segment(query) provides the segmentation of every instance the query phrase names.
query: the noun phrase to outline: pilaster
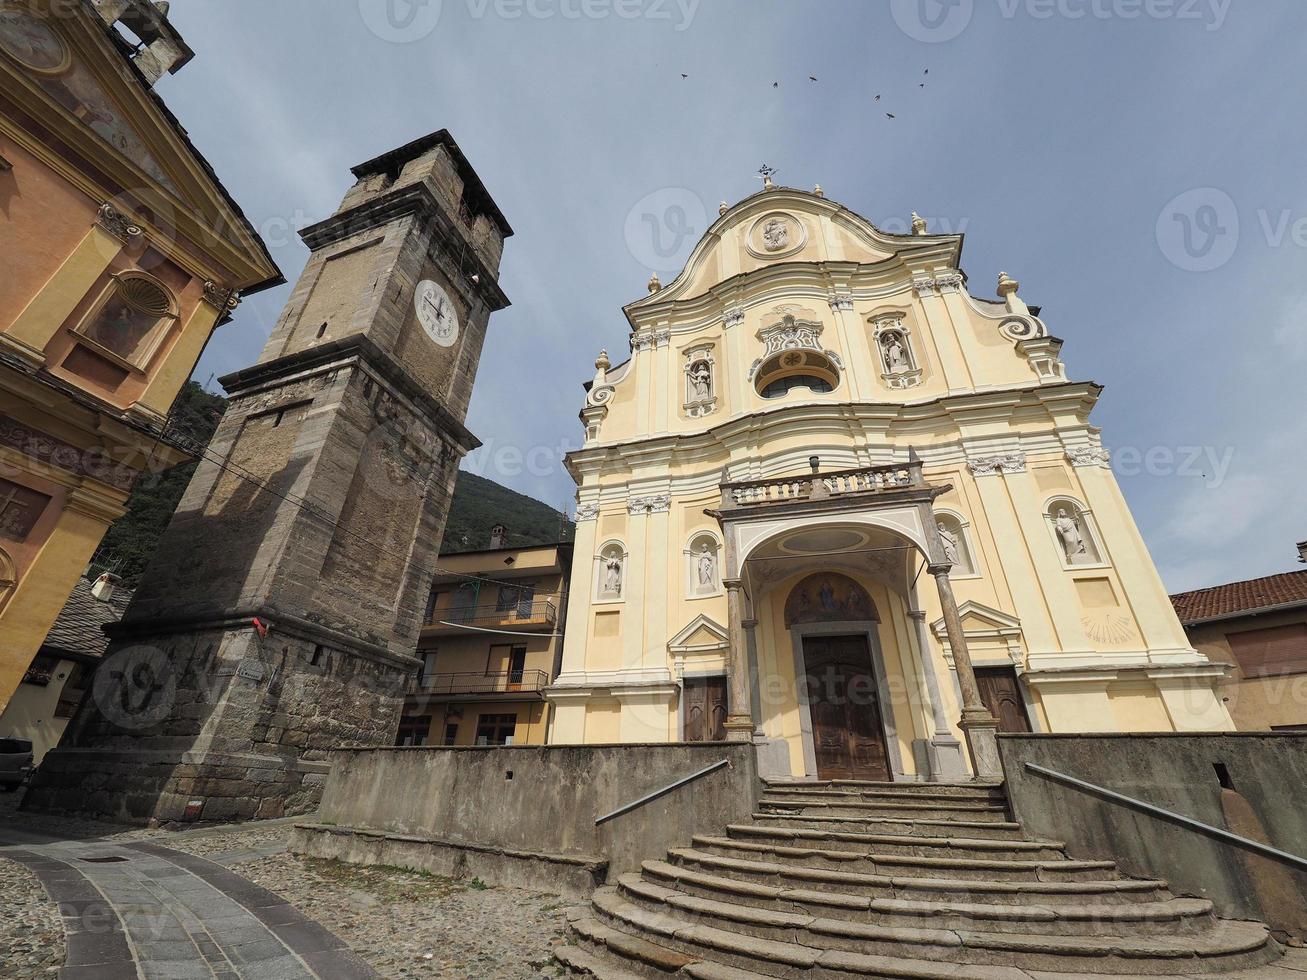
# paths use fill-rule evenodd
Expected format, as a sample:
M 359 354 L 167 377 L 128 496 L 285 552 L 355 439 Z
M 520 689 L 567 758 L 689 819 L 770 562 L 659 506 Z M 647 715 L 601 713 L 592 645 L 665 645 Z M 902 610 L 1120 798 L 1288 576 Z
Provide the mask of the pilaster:
M 99 225 L 95 225 L 14 321 L 0 336 L 0 343 L 34 365 L 44 364 L 44 348 L 90 291 L 109 264 L 124 246 L 122 242 Z

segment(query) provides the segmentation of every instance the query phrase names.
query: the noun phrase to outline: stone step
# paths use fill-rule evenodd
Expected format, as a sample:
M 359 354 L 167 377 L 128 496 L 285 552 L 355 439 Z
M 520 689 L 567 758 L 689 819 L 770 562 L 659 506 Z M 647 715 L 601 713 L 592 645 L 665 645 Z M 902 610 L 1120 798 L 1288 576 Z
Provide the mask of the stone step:
M 996 933 L 915 928 L 893 928 L 819 915 L 762 909 L 693 896 L 651 882 L 637 875 L 623 875 L 619 880 L 619 901 L 667 921 L 681 919 L 686 927 L 671 927 L 672 939 L 705 927 L 736 935 L 737 942 L 783 946 L 797 950 L 824 951 L 838 950 L 856 955 L 909 956 L 938 963 L 1015 967 L 1023 969 L 1140 975 L 1175 972 L 1178 963 L 1195 972 L 1226 971 L 1259 965 L 1277 954 L 1265 927 L 1224 921 L 1198 935 L 1140 937 L 1034 935 L 1014 932 Z M 620 909 L 603 907 L 595 900 L 602 916 L 629 921 Z
M 600 955 L 595 955 L 580 945 L 565 945 L 555 948 L 554 953 L 555 960 L 565 969 L 567 976 L 590 978 L 597 980 L 641 980 L 646 974 L 631 972 L 619 957 L 616 962 Z M 665 971 L 661 971 L 663 977 L 670 976 Z M 574 934 L 573 939 L 581 938 Z
M 700 980 L 768 980 L 764 975 L 703 959 L 692 959 L 673 973 L 656 964 L 671 965 L 679 961 L 680 957 L 669 957 L 675 952 L 601 924 L 587 915 L 569 925 L 570 937 L 575 945 L 562 946 L 555 950 L 555 957 L 573 976 L 590 977 L 600 980 L 642 980 L 647 977 L 662 980 L 673 976 Z M 629 960 L 621 951 L 639 947 L 643 958 Z
M 626 976 L 666 976 L 675 974 L 685 966 L 695 961 L 696 957 L 647 940 L 638 935 L 612 927 L 591 917 L 584 917 L 569 923 L 569 930 L 590 964 L 606 964 L 609 970 L 613 969 L 612 958 L 604 956 L 605 951 L 614 955 L 629 972 Z M 609 973 L 596 973 L 607 980 Z
M 977 821 L 958 819 L 944 820 L 859 816 L 826 815 L 821 817 L 773 812 L 757 812 L 752 815 L 754 823 L 765 826 L 795 827 L 818 830 L 851 830 L 869 833 L 903 834 L 913 836 L 950 836 L 1006 840 L 1022 839 L 1021 825 L 1013 822 Z
M 696 836 L 693 840 L 696 848 L 742 858 L 765 853 L 772 863 L 840 870 L 933 877 L 976 878 L 999 880 L 1046 880 L 1112 879 L 1119 877 L 1115 863 L 1107 861 L 1074 861 L 1062 856 L 1049 860 L 1031 860 L 1016 856 L 981 858 L 971 858 L 956 854 L 934 855 L 903 855 L 882 853 L 878 850 L 858 851 L 759 845 L 748 845 L 726 838 Z
M 1002 840 L 956 837 L 938 837 L 817 830 L 792 827 L 760 826 L 752 824 L 732 824 L 727 827 L 727 832 L 733 841 L 806 849 L 809 845 L 822 853 L 843 852 L 858 854 L 874 850 L 882 853 L 930 856 L 949 854 L 972 858 L 1000 858 L 1009 857 L 1034 860 L 1058 860 L 1066 857 L 1062 841 L 1007 839 Z
M 1031 980 L 1026 972 L 1008 967 L 981 967 L 949 963 L 931 963 L 895 956 L 881 956 L 805 947 L 797 944 L 770 941 L 660 913 L 654 913 L 620 899 L 615 887 L 604 887 L 594 893 L 595 914 L 609 930 L 636 933 L 648 941 L 700 958 L 704 961 L 684 968 L 686 974 L 699 980 L 750 980 L 754 976 L 809 980 L 886 978 L 890 980 Z M 716 975 L 700 971 L 709 962 L 739 972 Z
M 1005 805 L 1007 801 L 1004 792 L 996 787 L 963 792 L 950 788 L 939 790 L 928 788 L 910 792 L 887 789 L 874 789 L 855 787 L 815 787 L 780 785 L 769 785 L 764 788 L 764 797 L 779 799 L 808 799 L 828 801 L 846 799 L 869 801 L 935 801 L 943 803 L 979 803 Z
M 847 894 L 835 889 L 791 888 L 779 883 L 764 883 L 714 874 L 694 861 L 692 850 L 669 855 L 673 862 L 644 862 L 643 878 L 690 895 L 758 908 L 824 915 L 891 927 L 921 927 L 992 932 L 1021 932 L 1044 935 L 1120 935 L 1123 929 L 1132 934 L 1167 935 L 1196 932 L 1214 925 L 1211 902 L 1198 899 L 1177 899 L 1126 905 L 1014 905 L 983 901 L 938 903 Z
M 789 779 L 763 779 L 765 791 L 782 791 L 847 793 L 869 792 L 910 796 L 922 795 L 935 796 L 973 797 L 982 795 L 1002 797 L 1003 784 L 974 782 L 956 783 L 887 782 L 881 781 Z
M 876 816 L 894 818 L 950 819 L 956 817 L 967 821 L 1006 822 L 1008 818 L 1006 807 L 979 803 L 953 803 L 943 804 L 931 801 L 918 803 L 914 800 L 903 802 L 863 802 L 855 800 L 814 801 L 780 800 L 763 797 L 758 804 L 761 812 L 801 814 L 822 817 L 826 815 L 845 816 Z
M 983 903 L 1029 905 L 1108 905 L 1164 901 L 1172 897 L 1165 882 L 1123 879 L 1081 882 L 1001 881 L 913 877 L 825 869 L 722 856 L 692 848 L 675 848 L 668 852 L 669 861 L 698 871 L 762 885 L 776 885 L 808 891 L 818 889 L 832 901 L 841 901 L 843 895 L 855 898 L 892 898 L 915 901 Z

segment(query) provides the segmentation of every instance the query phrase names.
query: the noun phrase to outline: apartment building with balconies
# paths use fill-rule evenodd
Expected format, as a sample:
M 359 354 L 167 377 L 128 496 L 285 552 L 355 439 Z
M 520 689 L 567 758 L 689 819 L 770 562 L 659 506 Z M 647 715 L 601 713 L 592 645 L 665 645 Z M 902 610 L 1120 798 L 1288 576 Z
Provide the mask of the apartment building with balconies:
M 545 744 L 551 717 L 543 692 L 556 676 L 561 664 L 566 591 L 572 560 L 572 543 L 506 545 L 507 534 L 492 532 L 492 547 L 480 551 L 441 555 L 439 572 L 432 585 L 418 651 L 423 667 L 411 683 L 396 743 L 403 745 L 461 745 Z

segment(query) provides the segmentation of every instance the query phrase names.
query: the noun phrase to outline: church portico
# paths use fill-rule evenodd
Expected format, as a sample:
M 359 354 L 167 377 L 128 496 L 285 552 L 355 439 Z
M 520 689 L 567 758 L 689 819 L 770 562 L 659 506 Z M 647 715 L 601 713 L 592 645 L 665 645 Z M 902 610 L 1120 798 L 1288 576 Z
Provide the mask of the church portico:
M 918 580 L 927 572 L 940 572 L 939 608 L 953 606 L 946 578 L 952 563 L 934 517 L 932 501 L 949 487 L 929 485 L 923 478 L 921 461 L 911 454 L 908 463 L 820 473 L 820 459 L 812 457 L 810 477 L 722 483 L 720 506 L 710 512 L 722 526 L 728 587 L 741 598 L 730 605 L 731 625 L 751 635 L 731 647 L 750 652 L 754 660 L 747 665 L 728 660 L 734 703 L 728 736 L 784 740 L 794 776 L 899 780 L 957 779 L 967 774 L 961 744 L 947 718 L 965 702 L 964 687 L 973 691 L 970 716 L 981 723 L 979 739 L 993 738 L 987 711 L 976 695 L 974 678 L 943 685 L 921 627 L 926 613 L 918 607 Z M 740 697 L 752 697 L 749 715 Z

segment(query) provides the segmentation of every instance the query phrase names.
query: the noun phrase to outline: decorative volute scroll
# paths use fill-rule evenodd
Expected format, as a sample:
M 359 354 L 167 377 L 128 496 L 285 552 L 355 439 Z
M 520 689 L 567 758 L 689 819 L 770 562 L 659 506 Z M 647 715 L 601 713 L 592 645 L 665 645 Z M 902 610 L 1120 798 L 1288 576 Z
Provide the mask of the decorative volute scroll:
M 142 240 L 142 229 L 128 216 L 117 210 L 112 203 L 106 202 L 98 210 L 97 225 L 124 244 L 130 245 Z
M 586 430 L 586 442 L 598 439 L 601 425 L 608 412 L 608 405 L 614 393 L 614 386 L 607 380 L 607 373 L 611 365 L 606 349 L 602 349 L 595 362 L 596 373 L 586 399 L 586 405 L 580 414 Z
M 604 405 L 611 399 L 614 388 L 607 380 L 607 373 L 612 364 L 605 348 L 601 350 L 595 362 L 596 371 L 593 382 L 587 397 L 587 405 Z
M 240 304 L 240 296 L 238 291 L 212 281 L 205 281 L 204 286 L 203 299 L 216 309 L 223 313 L 229 313 L 235 310 Z

